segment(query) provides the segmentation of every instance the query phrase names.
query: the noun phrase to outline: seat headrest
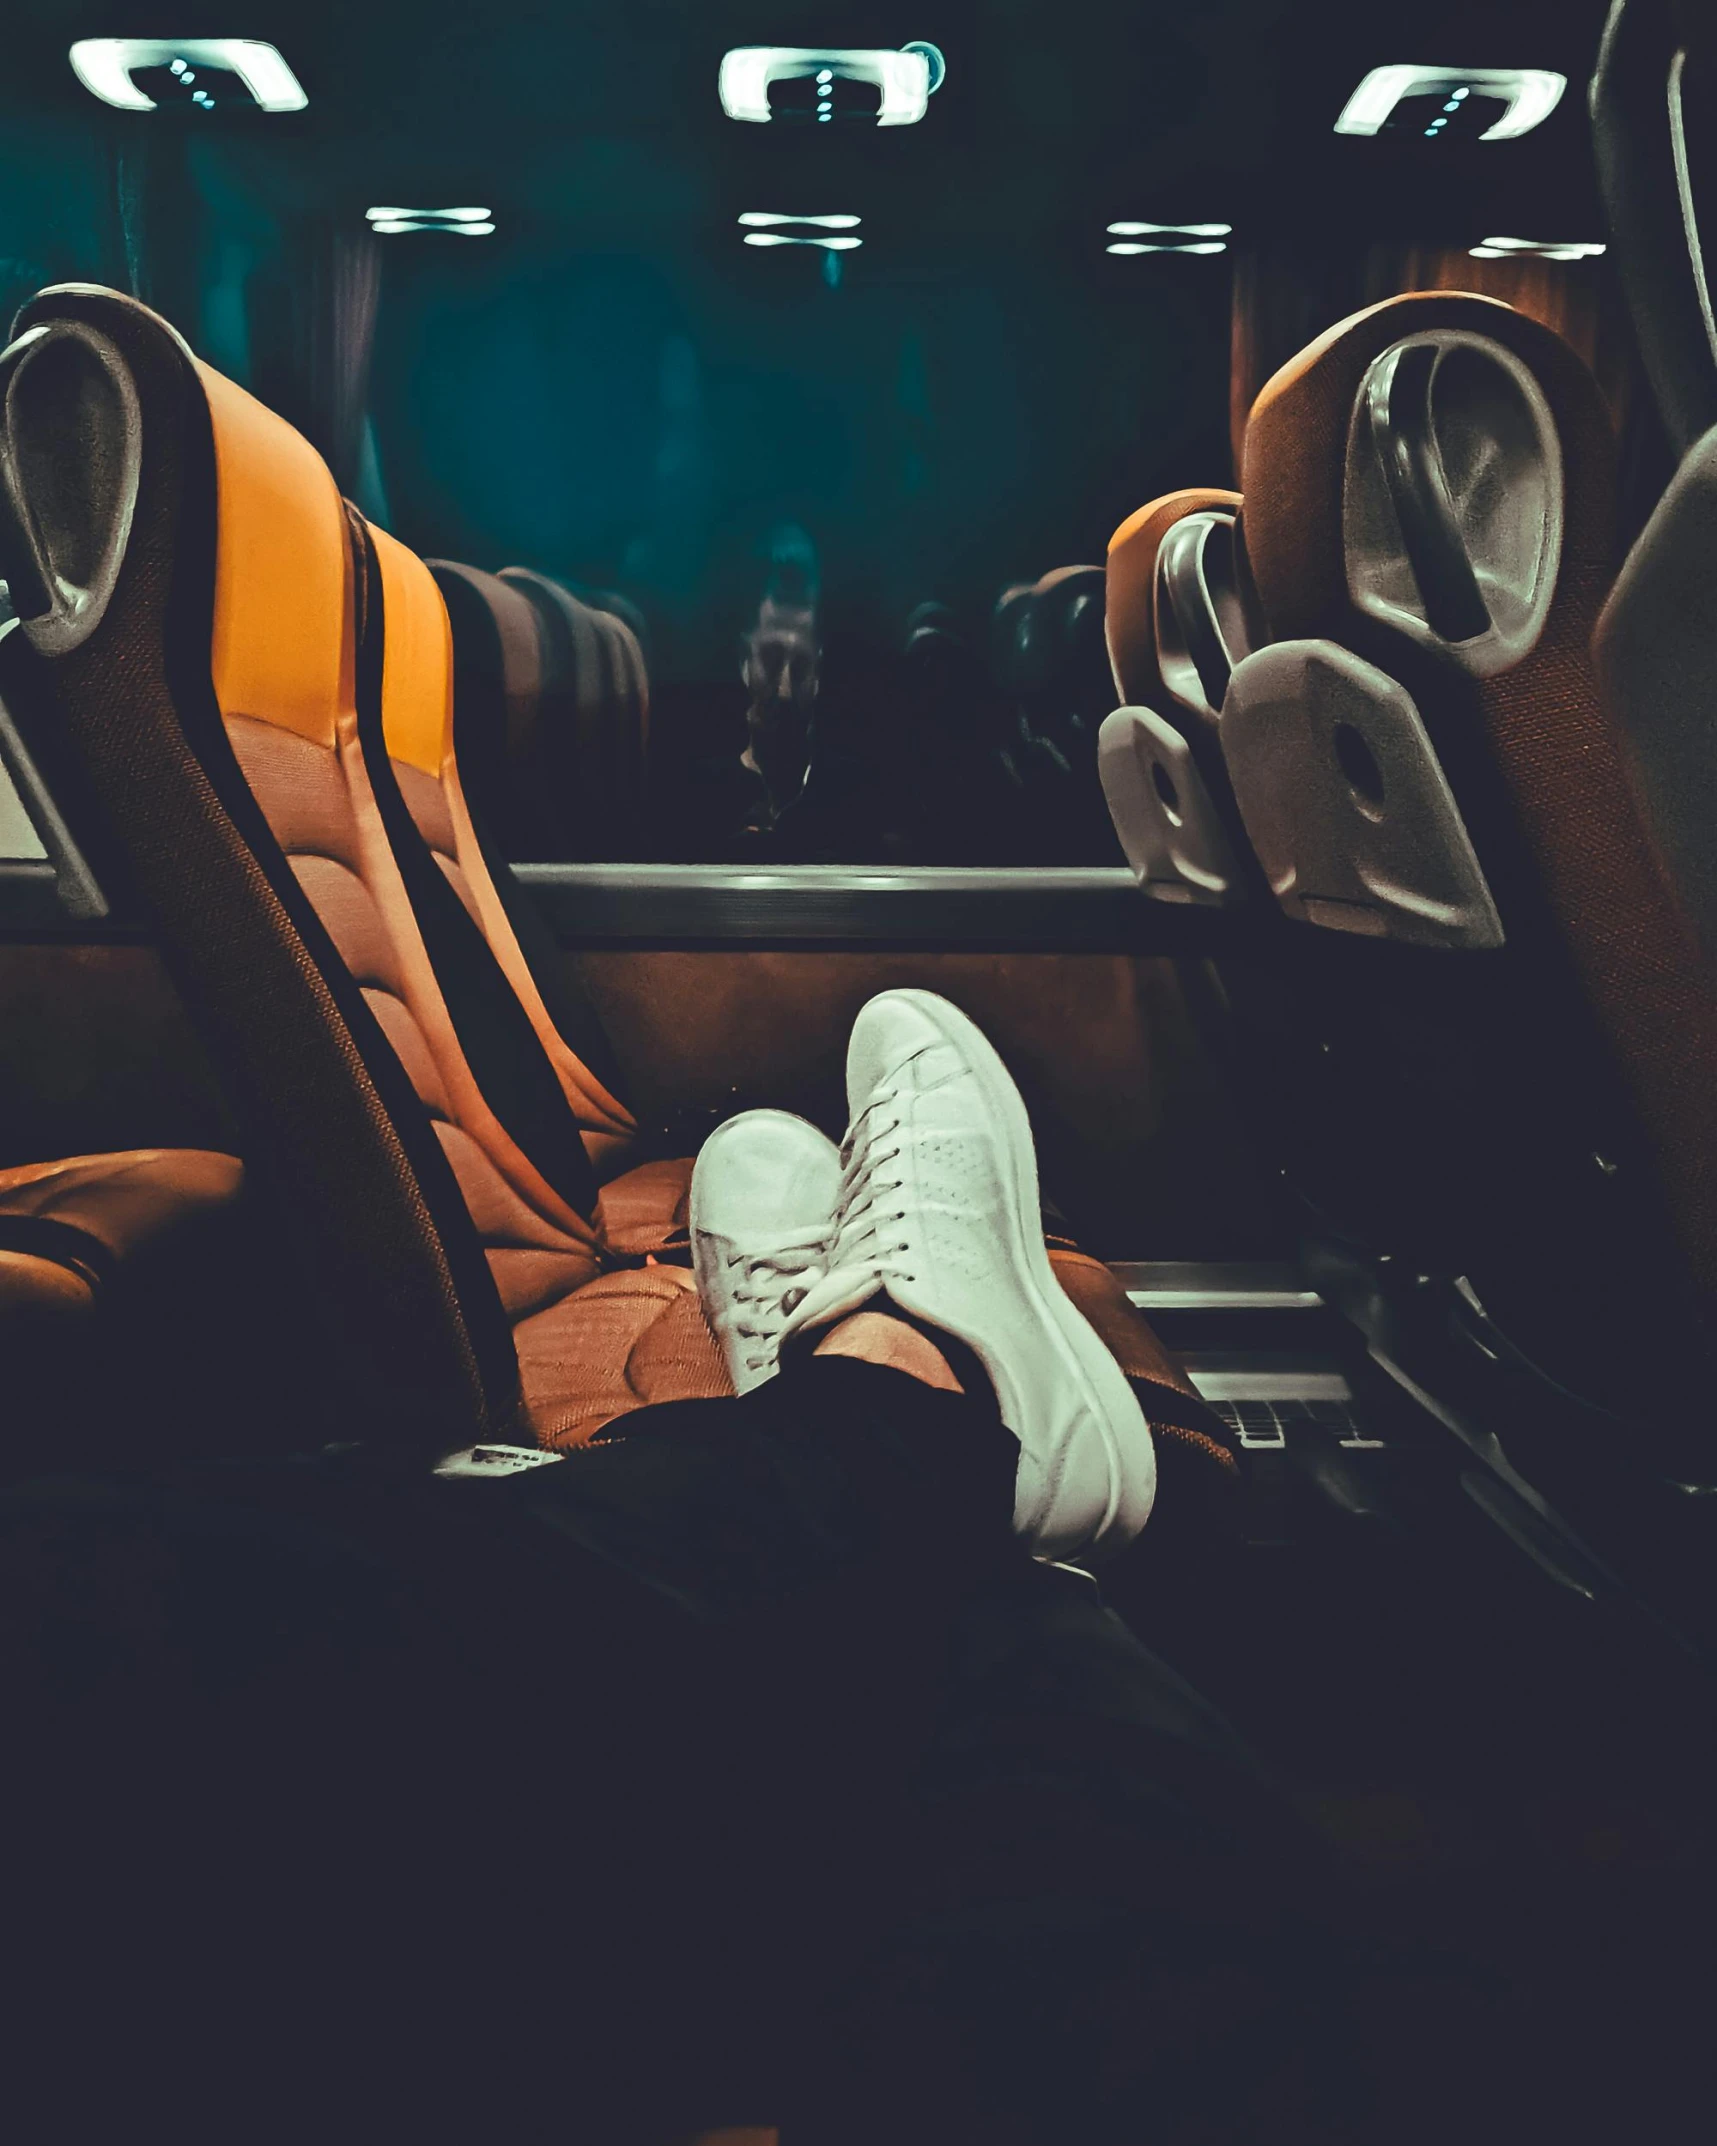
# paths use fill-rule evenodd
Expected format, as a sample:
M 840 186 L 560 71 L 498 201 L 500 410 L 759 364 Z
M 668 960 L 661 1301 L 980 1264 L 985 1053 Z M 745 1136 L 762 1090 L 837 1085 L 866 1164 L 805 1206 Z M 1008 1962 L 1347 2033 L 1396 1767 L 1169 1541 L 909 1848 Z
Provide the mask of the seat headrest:
M 541 641 L 543 671 L 541 689 L 545 699 L 554 701 L 561 713 L 570 708 L 589 715 L 599 709 L 613 692 L 604 619 L 560 582 L 531 569 L 507 566 L 497 577 L 505 586 L 521 591 L 536 613 Z
M 5 493 L 11 505 L 24 633 L 43 656 L 62 655 L 95 633 L 119 582 L 137 501 L 145 483 L 183 487 L 180 557 L 209 544 L 214 558 L 209 670 L 222 715 L 251 717 L 332 745 L 339 714 L 353 705 L 352 569 L 349 533 L 335 482 L 318 453 L 288 423 L 194 356 L 173 328 L 136 300 L 95 286 L 69 285 L 44 290 L 19 315 L 19 334 L 0 362 L 6 385 Z M 174 444 L 178 468 L 151 452 L 150 419 L 137 385 L 144 372 L 155 381 L 179 380 L 204 409 L 212 455 L 212 487 L 202 489 L 196 445 L 189 434 Z
M 1013 688 L 1029 697 L 1056 691 L 1072 685 L 1082 653 L 1088 655 L 1094 639 L 1100 646 L 1103 602 L 1103 569 L 1080 565 L 1053 570 L 1034 583 L 1013 614 Z
M 1711 326 L 1711 272 L 1700 245 L 1710 238 L 1712 209 L 1704 160 L 1688 154 L 1688 143 L 1700 135 L 1684 110 L 1684 84 L 1705 80 L 1715 44 L 1706 0 L 1616 0 L 1609 14 L 1590 91 L 1595 157 L 1615 262 L 1646 371 L 1672 447 L 1681 456 L 1717 422 L 1717 352 Z
M 1004 591 L 992 616 L 992 652 L 999 683 L 1010 692 L 1028 699 L 1069 681 L 1094 641 L 1101 645 L 1104 575 L 1101 567 L 1080 565 L 1053 570 L 1031 585 L 1015 585 Z
M 998 683 L 1009 692 L 1024 690 L 1026 672 L 1021 668 L 1030 661 L 1023 653 L 1027 621 L 1033 594 L 1033 584 L 1014 584 L 1003 590 L 992 611 L 989 630 L 991 665 Z
M 1272 638 L 1328 638 L 1385 663 L 1404 638 L 1480 677 L 1513 667 L 1535 647 L 1566 570 L 1607 571 L 1612 543 L 1613 428 L 1601 392 L 1580 359 L 1554 332 L 1496 300 L 1465 293 L 1427 293 L 1393 298 L 1336 324 L 1266 383 L 1251 411 L 1244 452 L 1245 527 L 1250 565 Z
M 1100 613 L 1105 590 L 1105 568 L 1096 565 L 1080 564 L 1052 570 L 1041 577 L 1034 588 L 1035 608 L 1040 615 L 1056 615 L 1072 620 L 1095 599 Z
M 486 790 L 510 755 L 522 749 L 536 721 L 543 685 L 544 659 L 542 630 L 536 610 L 525 593 L 495 575 L 452 561 L 430 558 L 425 563 L 445 603 L 451 623 L 455 661 L 459 674 L 458 750 L 468 784 L 474 775 Z
M 366 524 L 379 574 L 383 612 L 382 729 L 388 755 L 438 779 L 453 749 L 453 648 L 451 623 L 441 591 L 424 562 L 386 533 Z
M 962 629 L 954 612 L 945 605 L 927 601 L 910 613 L 902 656 L 902 673 L 910 699 L 915 721 L 949 740 L 989 728 L 993 715 L 993 695 L 980 653 Z
M 209 407 L 215 450 L 217 510 L 216 577 L 211 673 L 223 716 L 250 716 L 332 747 L 342 713 L 356 708 L 351 538 L 338 488 L 322 457 L 289 424 L 218 373 L 194 361 Z
M 1119 526 L 1109 544 L 1106 571 L 1105 634 L 1116 691 L 1122 704 L 1160 707 L 1175 697 L 1164 678 L 1158 642 L 1157 570 L 1164 543 L 1173 529 L 1189 517 L 1232 517 L 1240 511 L 1240 495 L 1228 490 L 1195 487 L 1166 495 L 1143 506 Z
M 955 632 L 959 630 L 957 615 L 948 605 L 935 600 L 928 600 L 916 606 L 908 616 L 905 625 L 905 634 L 908 641 L 922 629 L 935 629 Z
M 629 630 L 642 650 L 646 648 L 649 638 L 646 619 L 640 607 L 620 592 L 609 590 L 580 587 L 573 587 L 572 593 L 594 610 L 616 619 Z

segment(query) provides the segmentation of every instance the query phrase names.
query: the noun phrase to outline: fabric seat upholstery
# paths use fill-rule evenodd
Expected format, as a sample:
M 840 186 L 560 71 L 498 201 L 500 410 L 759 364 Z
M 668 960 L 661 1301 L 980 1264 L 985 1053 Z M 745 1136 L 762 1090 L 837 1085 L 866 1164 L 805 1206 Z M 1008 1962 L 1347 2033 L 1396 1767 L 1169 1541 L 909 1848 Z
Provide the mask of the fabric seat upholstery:
M 439 558 L 428 562 L 452 618 L 457 676 L 457 743 L 476 820 L 507 858 L 583 860 L 633 854 L 640 834 L 647 770 L 649 699 L 645 662 L 636 634 L 626 620 L 584 601 L 551 577 L 514 566 L 497 575 Z
M 33 518 L 2 533 L 24 624 L 8 645 L 5 690 L 21 721 L 70 741 L 103 817 L 103 839 L 124 861 L 228 1080 L 253 1160 L 283 1197 L 346 1351 L 330 1409 L 403 1449 L 434 1453 L 489 1435 L 576 1442 L 646 1401 L 723 1392 L 727 1382 L 688 1274 L 659 1266 L 613 1271 L 584 1133 L 623 1139 L 625 1117 L 537 1006 L 461 806 L 451 747 L 451 654 L 447 610 L 420 561 L 348 514 L 322 461 L 291 427 L 193 357 L 164 321 L 120 295 L 75 286 L 41 294 L 6 357 L 9 458 Z M 648 1169 L 615 1196 L 619 1227 L 683 1204 L 684 1164 Z M 418 919 L 431 884 L 461 921 L 457 961 L 432 957 Z M 106 560 L 94 591 L 50 594 L 91 559 Z M 401 767 L 437 840 L 424 844 L 397 780 Z M 484 1017 L 461 1030 L 449 998 Z M 119 472 L 109 497 L 93 477 Z
M 360 1413 L 372 1431 L 433 1450 L 537 1425 L 512 1327 L 532 1319 L 531 1378 L 552 1397 L 550 1429 L 568 1420 L 568 1379 L 601 1321 L 600 1345 L 613 1357 L 614 1310 L 566 1308 L 605 1263 L 594 1218 L 595 1181 L 561 1088 L 504 977 L 488 979 L 491 1007 L 508 1006 L 529 1049 L 514 1049 L 504 1084 L 480 1082 L 462 1046 L 401 879 L 358 739 L 354 537 L 327 469 L 292 429 L 194 358 L 155 315 L 112 293 L 74 289 L 43 294 L 19 324 L 48 332 L 12 352 L 11 450 L 16 468 L 46 475 L 57 456 L 134 456 L 136 497 L 107 602 L 62 655 L 52 627 L 26 616 L 7 683 L 9 702 L 70 738 L 219 1058 L 254 1150 L 298 1217 L 351 1368 L 365 1372 Z M 528 1153 L 504 1119 L 546 1122 L 545 1093 L 565 1118 L 566 1138 Z M 695 1304 L 628 1291 L 639 1318 L 700 1318 Z
M 538 726 L 544 773 L 553 783 L 552 807 L 559 817 L 558 835 L 567 849 L 545 852 L 589 858 L 632 854 L 640 832 L 645 798 L 649 728 L 648 684 L 641 646 L 631 625 L 615 613 L 587 601 L 553 578 L 521 567 L 503 568 L 498 580 L 522 591 L 535 608 L 550 660 L 546 667 Z
M 555 1073 L 603 1189 L 596 1215 L 603 1242 L 611 1252 L 635 1255 L 662 1249 L 685 1226 L 692 1158 L 652 1162 L 635 1175 L 628 1165 L 638 1132 L 633 1116 L 613 1091 L 620 1079 L 593 1009 L 581 999 L 571 1003 L 577 1046 L 563 1032 L 571 994 L 563 988 L 553 1010 L 543 996 L 541 969 L 527 958 L 517 927 L 528 902 L 504 861 L 485 849 L 461 781 L 454 701 L 456 673 L 447 611 L 439 587 L 424 563 L 385 533 L 370 528 L 367 535 L 378 581 L 369 627 L 381 637 L 380 736 L 384 752 L 375 756 L 371 772 L 381 794 L 394 784 L 413 825 L 504 975 Z M 461 923 L 434 889 L 417 901 L 418 922 L 445 973 Z M 411 877 L 410 838 L 400 829 L 401 864 Z M 606 1080 L 591 1069 L 592 1056 L 602 1065 Z
M 243 1184 L 243 1166 L 232 1156 L 205 1150 L 146 1149 L 59 1159 L 0 1170 L 0 1328 L 17 1347 L 21 1332 L 42 1322 L 93 1314 L 118 1269 L 162 1254 L 174 1239 L 234 1207 Z

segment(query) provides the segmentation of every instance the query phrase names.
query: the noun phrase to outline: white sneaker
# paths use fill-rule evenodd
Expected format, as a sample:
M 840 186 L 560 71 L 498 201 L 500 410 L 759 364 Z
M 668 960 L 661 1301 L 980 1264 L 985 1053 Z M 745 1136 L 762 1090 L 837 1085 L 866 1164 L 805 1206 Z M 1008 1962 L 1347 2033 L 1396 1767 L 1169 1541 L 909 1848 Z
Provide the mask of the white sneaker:
M 846 1066 L 851 1119 L 826 1273 L 787 1324 L 789 1335 L 835 1322 L 878 1296 L 968 1345 L 994 1385 L 1002 1420 L 1021 1442 L 1014 1525 L 1044 1560 L 1108 1554 L 1126 1545 L 1144 1525 L 1154 1498 L 1156 1465 L 1148 1422 L 1115 1359 L 1056 1282 L 1043 1242 L 1034 1146 L 1024 1105 L 998 1054 L 966 1015 L 933 993 L 895 989 L 868 1002 L 855 1023 Z
M 841 1160 L 835 1144 L 804 1119 L 772 1110 L 752 1110 L 728 1120 L 707 1139 L 697 1157 L 690 1188 L 690 1231 L 695 1275 L 703 1308 L 724 1356 L 736 1392 L 747 1392 L 775 1374 L 780 1331 L 811 1285 L 824 1275 L 832 1209 L 841 1186 Z

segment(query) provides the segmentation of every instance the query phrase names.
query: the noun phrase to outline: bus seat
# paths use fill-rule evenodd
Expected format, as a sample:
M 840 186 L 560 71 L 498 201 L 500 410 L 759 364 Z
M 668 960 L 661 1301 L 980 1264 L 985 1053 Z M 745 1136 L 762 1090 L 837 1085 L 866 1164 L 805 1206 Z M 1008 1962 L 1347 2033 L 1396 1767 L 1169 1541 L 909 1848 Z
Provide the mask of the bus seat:
M 386 816 L 389 790 L 396 783 L 422 843 L 396 826 L 396 845 L 430 950 L 442 959 L 436 926 L 461 919 L 448 903 L 422 900 L 410 853 L 426 845 L 518 993 L 591 1141 L 591 1095 L 605 1112 L 602 1155 L 611 1164 L 629 1152 L 629 1123 L 561 1038 L 518 949 L 488 863 L 475 841 L 460 782 L 459 734 L 449 708 L 453 675 L 444 610 L 432 572 L 393 538 L 372 529 L 367 535 L 377 586 L 363 609 L 367 636 L 379 629 L 383 651 L 380 690 L 382 755 L 372 755 L 372 775 Z M 660 1159 L 615 1170 L 603 1185 L 599 1212 L 604 1242 L 613 1251 L 635 1255 L 662 1251 L 686 1230 L 692 1157 Z M 1146 1382 L 1180 1384 L 1178 1373 L 1108 1267 L 1068 1243 L 1051 1246 L 1052 1263 L 1064 1287 L 1129 1371 Z M 641 1348 L 630 1377 L 650 1390 L 723 1390 L 712 1379 L 700 1341 L 669 1317 Z M 608 1279 L 600 1286 L 616 1305 L 623 1295 L 671 1305 L 688 1277 L 672 1266 Z M 516 1334 L 522 1354 L 553 1328 L 527 1321 Z
M 597 609 L 545 575 L 514 566 L 496 574 L 440 559 L 427 562 L 448 607 L 454 638 L 458 743 L 472 807 L 507 859 L 578 860 L 633 854 L 638 844 L 645 798 L 649 697 L 643 654 L 633 628 L 617 614 Z
M 23 723 L 57 725 L 75 752 L 223 1067 L 247 1137 L 293 1202 L 356 1374 L 331 1380 L 330 1406 L 355 1408 L 367 1431 L 431 1454 L 507 1434 L 565 1445 L 648 1401 L 723 1392 L 726 1376 L 686 1271 L 661 1265 L 615 1271 L 601 1237 L 596 1177 L 559 1068 L 478 921 L 485 907 L 464 868 L 456 816 L 438 863 L 403 806 L 383 731 L 390 643 L 396 683 L 417 680 L 395 729 L 420 774 L 450 762 L 448 616 L 423 566 L 344 507 L 323 462 L 292 428 L 191 355 L 169 326 L 136 301 L 89 287 L 61 287 L 27 306 L 4 362 L 9 467 L 26 510 L 0 537 L 24 624 L 7 645 L 6 696 Z M 417 920 L 430 885 L 442 890 L 439 965 Z M 409 890 L 400 858 L 419 861 Z
M 551 661 L 545 678 L 539 722 L 544 748 L 558 757 L 565 779 L 554 786 L 568 817 L 561 839 L 576 845 L 570 853 L 582 859 L 631 855 L 641 835 L 647 780 L 649 728 L 649 687 L 642 647 L 631 622 L 545 575 L 513 566 L 502 570 L 499 579 L 523 590 L 536 608 L 550 654 L 563 652 L 572 683 L 572 710 L 563 708 L 562 663 Z
M 236 1205 L 243 1182 L 243 1167 L 235 1157 L 213 1151 L 158 1148 L 73 1157 L 0 1169 L 0 1318 L 11 1319 L 39 1296 L 44 1308 L 93 1308 L 115 1271 L 147 1257 L 173 1234 Z
M 1231 522 L 1240 513 L 1240 494 L 1222 489 L 1185 489 L 1151 501 L 1128 517 L 1111 537 L 1106 560 L 1106 638 L 1118 703 L 1157 707 L 1168 692 L 1158 651 L 1158 580 L 1164 544 L 1172 531 L 1190 517 L 1199 518 L 1207 529 L 1223 518 Z
M 460 990 L 486 1007 L 479 1067 L 468 1060 L 395 862 L 359 740 L 353 532 L 326 467 L 293 429 L 192 357 L 168 325 L 135 301 L 88 287 L 61 287 L 34 300 L 7 355 L 7 456 L 28 513 L 3 533 L 24 626 L 8 640 L 7 701 L 21 722 L 54 723 L 75 753 L 221 1064 L 247 1141 L 291 1198 L 347 1360 L 330 1383 L 330 1409 L 354 1412 L 366 1431 L 433 1454 L 506 1432 L 556 1441 L 607 1405 L 635 1406 L 657 1392 L 614 1336 L 615 1308 L 573 1302 L 602 1269 L 594 1174 L 560 1083 L 506 979 L 474 929 Z M 637 1320 L 684 1319 L 698 1344 L 696 1298 L 649 1296 L 616 1275 Z M 568 1389 L 574 1366 L 585 1366 L 597 1403 Z M 523 1358 L 513 1329 L 529 1321 L 531 1346 Z M 703 1372 L 720 1365 L 705 1331 Z
M 446 560 L 429 562 L 452 622 L 455 670 L 455 718 L 464 786 L 474 816 L 507 856 L 539 855 L 531 799 L 515 795 L 511 766 L 526 750 L 535 727 L 546 659 L 537 612 L 526 593 L 493 575 Z
M 1304 863 L 1337 866 L 1357 813 L 1365 818 L 1364 898 L 1298 906 L 1307 921 L 1369 936 L 1355 966 L 1296 937 L 1305 1018 L 1324 1060 L 1318 1092 L 1347 1112 L 1343 1144 L 1365 1149 L 1352 1178 L 1413 1186 L 1415 1199 L 1523 1325 L 1576 1362 L 1602 1347 L 1612 1382 L 1645 1357 L 1674 1390 L 1701 1377 L 1717 1304 L 1717 979 L 1632 785 L 1623 732 L 1600 693 L 1589 644 L 1615 571 L 1615 444 L 1609 411 L 1587 368 L 1553 332 L 1494 300 L 1443 292 L 1399 297 L 1336 324 L 1265 385 L 1251 413 L 1244 450 L 1248 556 L 1274 645 L 1236 668 L 1219 729 L 1248 828 L 1258 827 L 1280 879 Z M 1459 904 L 1412 918 L 1416 869 L 1435 851 L 1438 871 L 1494 904 L 1488 933 L 1464 930 Z M 1303 764 L 1288 774 L 1280 740 L 1296 694 L 1283 663 L 1300 674 Z M 1381 709 L 1401 750 L 1386 767 Z
M 1257 639 L 1256 621 L 1248 619 L 1238 493 L 1190 488 L 1150 502 L 1127 519 L 1112 537 L 1108 553 L 1106 635 L 1115 691 L 1121 704 L 1106 718 L 1099 736 L 1099 767 L 1112 819 L 1129 861 L 1147 894 L 1166 902 L 1225 908 L 1245 901 L 1251 880 L 1250 853 L 1215 730 L 1228 679 Z
M 432 571 L 394 538 L 365 525 L 365 558 L 375 582 L 364 603 L 359 666 L 360 726 L 370 747 L 370 776 L 426 946 L 443 977 L 456 978 L 469 966 L 468 940 L 472 923 L 504 975 L 553 1071 L 604 1189 L 597 1215 L 609 1250 L 637 1254 L 658 1250 L 684 1225 L 691 1157 L 630 1168 L 638 1127 L 616 1092 L 622 1077 L 593 1008 L 573 991 L 547 945 L 535 965 L 526 958 L 518 927 L 531 903 L 506 864 L 482 844 L 461 780 L 463 752 L 454 713 L 455 667 L 448 611 Z M 479 1051 L 489 1005 L 456 989 L 451 1000 L 456 1027 L 464 1016 L 473 1026 L 466 1048 Z M 379 681 L 362 653 L 373 644 L 381 650 Z M 541 986 L 546 974 L 559 986 L 552 1010 Z
M 72 1157 L 0 1168 L 0 1350 L 6 1405 L 0 1412 L 0 1471 L 48 1472 L 100 1453 L 131 1453 L 144 1433 L 152 1452 L 187 1449 L 204 1435 L 210 1414 L 225 1417 L 232 1388 L 223 1382 L 255 1332 L 224 1283 L 235 1272 L 262 1279 L 253 1218 L 241 1206 L 245 1174 L 237 1158 L 216 1151 L 152 1148 Z

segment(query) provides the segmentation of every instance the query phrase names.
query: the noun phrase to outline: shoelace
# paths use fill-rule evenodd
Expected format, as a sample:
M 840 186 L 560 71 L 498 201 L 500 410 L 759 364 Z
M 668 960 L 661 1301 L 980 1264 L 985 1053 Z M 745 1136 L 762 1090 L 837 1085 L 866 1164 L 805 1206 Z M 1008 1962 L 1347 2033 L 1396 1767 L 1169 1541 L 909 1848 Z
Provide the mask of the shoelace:
M 762 1370 L 772 1361 L 781 1330 L 807 1292 L 798 1279 L 823 1269 L 828 1241 L 822 1234 L 752 1253 L 738 1252 L 727 1256 L 727 1267 L 742 1267 L 741 1285 L 731 1291 L 734 1307 L 748 1307 L 748 1316 L 735 1320 L 734 1330 L 740 1338 L 758 1344 L 758 1353 L 746 1355 L 745 1364 L 749 1370 Z
M 888 1164 L 899 1159 L 902 1145 L 881 1145 L 901 1131 L 903 1120 L 897 1115 L 880 1123 L 877 1115 L 896 1105 L 899 1091 L 889 1090 L 874 1096 L 854 1120 L 847 1137 L 842 1183 L 833 1212 L 829 1252 L 829 1269 L 866 1268 L 882 1279 L 914 1280 L 898 1263 L 911 1247 L 905 1239 L 892 1240 L 889 1233 L 905 1219 L 905 1211 L 889 1208 L 887 1198 L 903 1189 L 905 1178 L 885 1175 Z

